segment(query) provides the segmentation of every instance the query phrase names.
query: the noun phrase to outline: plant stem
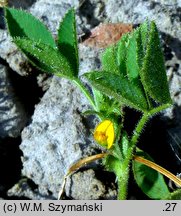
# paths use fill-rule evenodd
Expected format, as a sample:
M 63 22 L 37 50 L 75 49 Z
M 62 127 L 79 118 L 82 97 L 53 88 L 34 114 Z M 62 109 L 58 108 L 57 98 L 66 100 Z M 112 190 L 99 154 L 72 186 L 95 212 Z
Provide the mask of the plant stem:
M 128 178 L 127 178 L 129 175 L 129 170 L 128 168 L 126 173 L 126 171 L 121 174 L 123 174 L 118 180 L 118 194 L 117 199 L 120 200 L 126 200 L 127 196 L 128 180 Z
M 117 199 L 120 200 L 126 200 L 127 196 L 128 188 L 129 172 L 129 163 L 131 163 L 127 160 L 123 160 L 125 161 L 121 164 L 122 170 L 122 171 L 121 175 L 118 180 L 118 194 Z
M 156 114 L 169 107 L 171 105 L 169 104 L 165 104 L 163 105 L 162 105 L 153 109 L 148 112 L 145 112 L 137 125 L 133 133 L 133 135 L 130 142 L 129 153 L 128 152 L 129 158 L 130 160 L 132 156 L 132 154 L 137 143 L 143 129 L 146 123 L 149 119 L 152 116 Z
M 122 163 L 122 171 L 123 175 L 119 178 L 118 185 L 118 199 L 122 200 L 126 199 L 127 194 L 127 190 L 129 177 L 129 169 L 130 163 L 133 158 L 133 153 L 135 149 L 137 143 L 143 129 L 146 123 L 149 119 L 152 116 L 156 114 L 169 107 L 170 105 L 171 104 L 166 104 L 155 108 L 148 112 L 145 112 L 137 125 L 134 131 L 133 135 L 131 139 L 129 148 L 125 159 Z
M 81 79 L 74 79 L 73 81 L 80 89 L 84 94 L 89 101 L 95 111 L 97 111 L 97 109 L 94 102 L 93 98 L 87 89 L 84 85 L 80 80 Z

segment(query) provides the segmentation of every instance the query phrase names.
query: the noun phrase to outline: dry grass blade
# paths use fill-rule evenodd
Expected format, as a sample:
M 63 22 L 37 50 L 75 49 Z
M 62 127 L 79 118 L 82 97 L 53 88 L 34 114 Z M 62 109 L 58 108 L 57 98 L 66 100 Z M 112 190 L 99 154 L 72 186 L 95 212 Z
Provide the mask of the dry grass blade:
M 167 170 L 153 162 L 146 159 L 142 157 L 136 156 L 134 156 L 134 160 L 139 162 L 157 171 L 167 177 L 179 186 L 181 187 L 181 179 L 176 176 Z
M 99 154 L 91 156 L 85 158 L 80 160 L 72 165 L 69 169 L 67 173 L 64 177 L 62 185 L 58 195 L 58 200 L 60 200 L 64 191 L 65 186 L 66 182 L 68 176 L 76 171 L 81 167 L 92 162 L 96 160 L 101 159 L 107 155 L 107 153 L 103 153 Z
M 76 171 L 81 167 L 94 161 L 100 159 L 104 158 L 109 153 L 102 153 L 100 154 L 94 155 L 80 160 L 72 165 L 69 169 L 67 173 L 64 177 L 62 185 L 58 195 L 58 200 L 60 200 L 64 191 L 65 186 L 66 182 L 67 179 L 69 175 L 70 175 Z M 181 179 L 180 179 L 176 176 L 167 170 L 153 162 L 142 157 L 134 155 L 133 160 L 137 161 L 157 171 L 167 177 L 179 186 L 181 187 Z

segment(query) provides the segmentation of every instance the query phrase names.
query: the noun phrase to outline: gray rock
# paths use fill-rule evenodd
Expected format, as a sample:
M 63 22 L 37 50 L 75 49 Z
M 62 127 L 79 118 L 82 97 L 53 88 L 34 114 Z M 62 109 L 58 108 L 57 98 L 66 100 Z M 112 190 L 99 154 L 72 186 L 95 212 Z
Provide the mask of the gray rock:
M 77 0 L 76 1 L 70 0 L 66 1 L 62 0 L 62 1 L 55 0 L 51 1 L 51 5 L 49 0 L 38 0 L 30 9 L 30 11 L 33 15 L 37 17 L 44 22 L 44 23 L 55 37 L 57 34 L 57 30 L 59 26 L 59 24 L 61 20 L 67 11 L 69 9 L 72 7 L 78 7 L 79 3 L 79 1 Z
M 147 18 L 150 20 L 155 20 L 156 24 L 157 24 L 159 29 L 162 31 L 167 33 L 174 37 L 180 38 L 181 34 L 180 30 L 179 11 L 179 7 L 174 5 L 167 6 L 167 4 L 162 4 L 163 0 L 160 4 L 160 2 L 152 1 L 135 0 L 131 1 L 117 0 L 108 0 L 105 8 L 106 12 L 106 15 L 110 22 L 118 22 L 131 23 L 136 24 L 144 22 Z
M 31 178 L 39 187 L 40 192 L 44 193 L 51 191 L 56 198 L 63 178 L 71 164 L 84 157 L 93 153 L 93 148 L 94 144 L 90 133 L 85 126 L 84 117 L 79 115 L 89 107 L 88 103 L 77 88 L 66 80 L 55 78 L 52 81 L 50 88 L 45 94 L 40 103 L 36 106 L 34 114 L 32 118 L 32 123 L 22 131 L 22 142 L 20 147 L 23 152 L 23 169 L 22 173 L 29 178 Z
M 163 4 L 167 6 L 172 6 L 181 7 L 181 1 L 179 0 L 154 0 L 154 2 L 158 3 L 162 2 L 160 3 Z
M 24 127 L 27 121 L 27 117 L 24 109 L 22 105 L 18 100 L 14 92 L 9 79 L 8 76 L 7 67 L 4 66 L 0 64 L 0 115 L 0 137 L 4 138 L 9 136 L 11 137 L 15 137 L 20 136 L 21 131 Z
M 107 199 L 111 199 L 116 198 L 117 194 L 116 190 L 117 189 L 113 190 L 110 188 L 106 189 L 106 186 L 101 181 L 96 178 L 95 171 L 91 169 L 88 169 L 88 170 L 74 174 L 69 178 L 68 178 L 65 190 L 67 196 L 73 199 L 80 200 L 84 200 L 82 199 L 89 200 Z
M 46 196 L 48 195 L 44 194 L 39 193 L 38 189 L 32 187 L 31 184 L 27 178 L 22 178 L 19 182 L 14 185 L 11 189 L 9 189 L 7 193 L 8 197 L 12 197 L 16 196 L 17 198 L 21 199 L 23 198 L 21 197 L 26 198 L 37 200 L 44 200 L 45 198 L 50 200 L 51 199 L 55 199 L 51 196 Z
M 8 0 L 8 6 L 18 8 L 28 9 L 36 0 Z
M 12 41 L 10 37 L 7 32 L 8 31 L 2 30 L 0 28 L 0 57 L 5 60 L 6 60 L 12 70 L 23 76 L 25 76 L 29 74 L 32 70 L 32 68 L 28 62 L 25 56 L 20 52 L 16 46 Z
M 94 48 L 89 47 L 84 45 L 85 44 L 79 44 L 79 57 L 80 61 L 79 74 L 80 78 L 84 73 L 89 72 L 95 70 L 99 70 L 101 67 L 100 57 L 102 53 L 103 50 L 102 49 Z

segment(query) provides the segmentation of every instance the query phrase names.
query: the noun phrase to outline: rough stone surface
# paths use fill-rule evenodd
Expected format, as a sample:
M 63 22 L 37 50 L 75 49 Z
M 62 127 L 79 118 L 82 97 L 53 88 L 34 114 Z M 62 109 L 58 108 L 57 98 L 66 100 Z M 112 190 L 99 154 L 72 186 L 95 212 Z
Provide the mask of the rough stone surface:
M 7 62 L 11 68 L 19 74 L 23 76 L 27 75 L 32 71 L 32 67 L 31 66 L 28 62 L 25 56 L 18 50 L 16 46 L 12 41 L 11 37 L 8 35 L 6 30 L 5 29 L 5 25 L 3 17 L 4 16 L 1 9 L 0 14 L 0 19 L 1 17 L 0 26 L 0 57 L 7 61 Z M 19 1 L 9 0 L 8 2 L 10 7 L 21 8 L 28 10 L 30 7 L 35 1 L 36 0 L 25 0 Z
M 30 179 L 35 183 L 37 188 L 33 189 L 25 182 L 21 182 L 9 191 L 9 195 L 23 196 L 33 199 L 56 199 L 64 176 L 71 164 L 79 159 L 96 152 L 98 147 L 92 139 L 90 129 L 93 129 L 97 120 L 92 117 L 88 118 L 80 114 L 89 107 L 89 103 L 76 87 L 76 86 L 65 80 L 54 77 L 49 89 L 45 83 L 47 90 L 39 104 L 37 104 L 29 126 L 25 128 L 22 133 L 22 142 L 20 146 L 23 153 L 22 159 L 23 167 L 22 174 Z M 45 23 L 56 39 L 59 22 L 66 12 L 72 6 L 76 8 L 78 29 L 79 36 L 88 30 L 96 26 L 101 22 L 121 22 L 125 23 L 138 24 L 142 22 L 147 18 L 156 22 L 161 33 L 166 61 L 166 68 L 172 96 L 175 105 L 163 113 L 165 120 L 168 125 L 168 133 L 170 137 L 170 144 L 173 150 L 177 153 L 179 164 L 181 159 L 179 148 L 180 148 L 181 132 L 181 90 L 180 86 L 181 82 L 180 75 L 181 77 L 181 29 L 180 19 L 181 13 L 181 0 L 175 0 L 162 1 L 134 0 L 129 1 L 121 0 L 91 0 L 87 1 L 59 0 L 39 0 L 35 1 L 23 1 L 23 7 L 27 9 Z M 75 199 L 109 199 L 114 198 L 116 194 L 115 189 L 110 187 L 106 188 L 102 180 L 98 179 L 95 171 L 89 169 L 75 173 L 67 182 L 66 187 L 66 196 Z M 23 76 L 29 74 L 32 70 L 26 59 L 17 49 L 12 43 L 10 38 L 7 34 L 6 30 L 0 28 L 0 57 L 6 60 L 12 69 Z M 87 71 L 98 69 L 100 68 L 100 62 L 99 58 L 102 50 L 86 47 L 80 43 L 80 75 Z M 37 83 L 44 88 L 43 81 L 44 77 L 40 75 L 37 79 Z M 17 7 L 20 7 L 19 1 L 10 1 Z
M 66 195 L 71 198 L 79 200 L 85 199 L 86 200 L 108 199 L 115 199 L 117 194 L 116 188 L 114 191 L 112 188 L 110 188 L 106 189 L 106 186 L 101 181 L 96 178 L 95 171 L 91 169 L 88 169 L 88 170 L 81 172 L 79 172 L 73 175 L 68 180 L 66 186 Z
M 19 74 L 23 76 L 28 75 L 32 70 L 32 69 L 26 58 L 17 48 L 15 44 L 13 44 L 11 39 L 7 32 L 7 31 L 0 29 L 0 57 L 5 60 L 9 64 L 10 68 Z
M 1 30 L 0 28 L 0 57 L 5 60 L 6 60 L 10 67 L 19 74 L 23 76 L 24 76 L 31 72 L 32 70 L 27 60 L 23 54 L 19 51 L 15 45 L 16 44 L 13 44 L 10 37 L 5 30 Z
M 85 73 L 91 71 L 100 69 L 101 67 L 100 57 L 102 52 L 102 49 L 100 49 L 88 47 L 82 44 L 80 44 L 79 47 L 79 55 L 80 63 L 79 72 L 79 76 L 81 76 Z
M 93 149 L 92 146 L 94 145 L 90 135 L 86 128 L 85 123 L 90 128 L 89 122 L 86 123 L 84 117 L 79 114 L 88 108 L 88 103 L 76 87 L 71 84 L 66 80 L 62 79 L 57 79 L 56 76 L 53 80 L 49 89 L 45 94 L 40 103 L 36 107 L 31 124 L 22 131 L 22 142 L 20 147 L 23 152 L 23 174 L 34 181 L 39 186 L 40 190 L 46 192 L 51 191 L 56 198 L 63 177 L 72 163 L 85 156 L 92 154 Z
M 11 7 L 20 8 L 27 9 L 37 0 L 15 0 L 17 1 L 12 0 L 8 0 L 9 6 Z
M 59 1 L 51 1 L 51 3 L 50 5 L 50 1 L 42 0 L 38 0 L 40 1 L 36 1 L 36 3 L 30 8 L 30 12 L 35 16 L 44 22 L 44 23 L 52 33 L 55 37 L 57 34 L 57 30 L 61 19 L 65 14 L 67 11 L 71 6 L 67 0 L 67 3 Z M 74 6 L 73 4 L 72 6 Z
M 38 191 L 40 190 L 34 185 L 32 187 L 32 182 L 28 180 L 30 179 L 24 178 L 22 178 L 19 182 L 15 184 L 12 188 L 8 190 L 7 195 L 10 197 L 14 197 L 16 195 L 17 198 L 18 196 L 18 199 L 22 199 L 22 197 L 37 200 L 42 200 L 47 199 L 51 200 L 56 198 L 50 195 L 40 194 L 42 193 Z
M 171 35 L 171 36 L 179 38 L 179 37 L 181 33 L 179 29 L 180 27 L 179 13 L 180 8 L 176 5 L 175 4 L 168 6 L 159 2 L 151 1 L 136 0 L 132 1 L 116 0 L 108 0 L 107 3 L 105 10 L 106 10 L 106 15 L 110 22 L 122 22 L 127 23 L 125 22 L 137 24 L 144 22 L 147 18 L 150 20 L 155 20 L 156 23 L 161 31 L 166 32 L 166 33 Z M 117 5 L 117 7 L 114 6 Z
M 7 67 L 0 64 L 0 136 L 1 138 L 10 137 L 15 137 L 20 136 L 21 131 L 24 127 L 27 121 L 27 117 L 23 107 L 16 97 L 13 91 L 8 75 Z

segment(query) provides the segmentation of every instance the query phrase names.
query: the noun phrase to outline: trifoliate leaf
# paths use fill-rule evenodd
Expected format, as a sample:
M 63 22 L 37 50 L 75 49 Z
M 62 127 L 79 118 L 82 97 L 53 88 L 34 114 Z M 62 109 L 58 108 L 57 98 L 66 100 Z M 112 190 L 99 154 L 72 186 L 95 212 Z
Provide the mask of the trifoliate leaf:
M 129 34 L 124 35 L 119 42 L 115 45 L 106 49 L 102 56 L 103 71 L 109 72 L 111 77 L 113 73 L 122 76 L 121 90 L 118 91 L 117 84 L 114 90 L 114 80 L 111 85 L 111 86 L 112 93 L 108 92 L 109 83 L 107 89 L 104 81 L 104 86 L 100 87 L 103 83 L 98 81 L 98 76 L 96 82 L 92 85 L 96 84 L 100 91 L 104 89 L 103 93 L 110 94 L 109 96 L 116 97 L 116 101 L 117 99 L 116 95 L 113 96 L 113 92 L 121 93 L 122 100 L 130 100 L 123 104 L 133 107 L 137 109 L 139 107 L 140 109 L 145 108 L 141 111 L 150 110 L 153 108 L 153 104 L 151 98 L 155 100 L 158 103 L 164 104 L 171 103 L 167 80 L 166 73 L 164 65 L 163 54 L 161 50 L 158 32 L 154 23 L 146 21 L 145 23 Z M 135 99 L 130 97 L 132 91 L 132 97 L 136 97 Z M 140 98 L 142 100 L 140 102 L 136 99 Z M 128 94 L 128 88 L 130 88 L 130 92 Z M 135 94 L 133 89 L 136 89 Z M 143 106 L 144 103 L 147 106 Z M 131 106 L 130 102 L 133 103 Z

